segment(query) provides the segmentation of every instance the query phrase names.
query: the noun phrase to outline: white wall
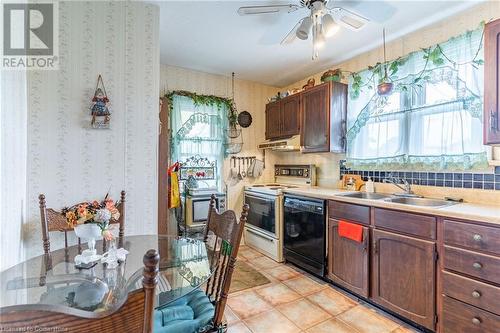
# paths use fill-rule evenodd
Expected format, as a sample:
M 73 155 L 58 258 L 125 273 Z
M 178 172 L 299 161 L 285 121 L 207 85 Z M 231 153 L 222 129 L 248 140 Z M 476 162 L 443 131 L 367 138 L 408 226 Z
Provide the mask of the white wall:
M 156 5 L 134 2 L 109 1 L 103 2 L 71 2 L 59 3 L 59 46 L 60 68 L 56 71 L 32 71 L 28 75 L 27 154 L 27 212 L 22 241 L 25 245 L 27 257 L 42 253 L 41 236 L 38 203 L 38 195 L 43 192 L 46 196 L 47 206 L 59 209 L 83 200 L 98 199 L 103 197 L 110 188 L 113 199 L 118 199 L 121 189 L 127 190 L 126 234 L 151 234 L 157 231 L 157 153 L 159 78 L 159 12 Z M 90 119 L 89 109 L 98 74 L 102 74 L 111 105 L 111 130 L 93 130 L 88 128 Z M 51 234 L 51 248 L 63 247 L 61 235 Z M 4 221 L 2 216 L 2 227 L 11 221 Z

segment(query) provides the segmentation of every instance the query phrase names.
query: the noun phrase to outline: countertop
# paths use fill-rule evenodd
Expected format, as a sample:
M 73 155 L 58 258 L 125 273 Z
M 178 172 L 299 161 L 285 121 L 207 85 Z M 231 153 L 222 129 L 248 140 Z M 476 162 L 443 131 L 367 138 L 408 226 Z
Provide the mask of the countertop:
M 336 189 L 317 187 L 311 187 L 309 188 L 301 188 L 287 189 L 282 191 L 285 193 L 315 198 L 333 200 L 369 206 L 399 210 L 454 218 L 477 221 L 491 224 L 500 225 L 500 202 L 496 205 L 487 204 L 465 203 L 458 203 L 450 206 L 438 208 L 436 207 L 425 207 L 394 203 L 382 200 L 378 200 L 355 198 L 341 196 L 350 192 L 342 189 Z

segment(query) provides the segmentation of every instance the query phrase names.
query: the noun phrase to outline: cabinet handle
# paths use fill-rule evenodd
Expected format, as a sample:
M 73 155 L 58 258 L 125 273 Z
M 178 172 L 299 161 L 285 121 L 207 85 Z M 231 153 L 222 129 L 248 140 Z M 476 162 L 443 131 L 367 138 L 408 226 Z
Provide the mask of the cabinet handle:
M 474 262 L 473 264 L 473 268 L 475 268 L 477 270 L 483 269 L 481 268 L 483 267 L 481 263 L 477 262 Z
M 473 240 L 477 242 L 481 242 L 482 240 L 482 236 L 478 234 L 474 234 L 473 236 Z
M 475 290 L 472 292 L 472 296 L 475 298 L 479 298 L 481 297 L 481 293 L 479 291 Z
M 490 110 L 490 129 L 493 131 L 497 131 L 498 129 L 498 114 L 492 110 Z
M 481 319 L 477 317 L 475 317 L 472 319 L 472 323 L 475 325 L 477 325 L 481 324 Z

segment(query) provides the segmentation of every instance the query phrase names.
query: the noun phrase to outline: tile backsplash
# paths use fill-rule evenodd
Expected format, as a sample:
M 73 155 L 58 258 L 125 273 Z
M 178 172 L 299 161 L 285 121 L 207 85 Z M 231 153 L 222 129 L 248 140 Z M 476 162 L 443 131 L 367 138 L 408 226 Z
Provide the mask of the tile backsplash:
M 500 190 L 500 168 L 498 165 L 493 172 L 489 173 L 457 172 L 423 172 L 401 171 L 365 171 L 349 169 L 345 165 L 345 160 L 340 160 L 340 179 L 345 174 L 352 174 L 361 175 L 364 181 L 368 180 L 369 176 L 375 182 L 380 182 L 391 175 L 398 178 L 403 178 L 412 184 L 418 185 L 444 187 L 473 189 Z

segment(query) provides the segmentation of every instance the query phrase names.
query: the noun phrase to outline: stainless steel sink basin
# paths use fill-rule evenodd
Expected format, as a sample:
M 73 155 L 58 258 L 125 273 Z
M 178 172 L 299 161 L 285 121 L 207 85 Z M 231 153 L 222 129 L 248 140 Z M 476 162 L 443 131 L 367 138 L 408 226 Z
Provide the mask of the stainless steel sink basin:
M 443 200 L 435 199 L 421 198 L 401 197 L 393 197 L 389 198 L 386 198 L 385 201 L 389 202 L 409 205 L 418 206 L 432 207 L 435 208 L 449 206 L 457 203 L 455 203 L 455 202 Z
M 355 193 L 343 194 L 342 196 L 346 197 L 355 198 L 370 199 L 375 200 L 389 198 L 392 196 L 384 194 L 377 193 L 357 192 Z

